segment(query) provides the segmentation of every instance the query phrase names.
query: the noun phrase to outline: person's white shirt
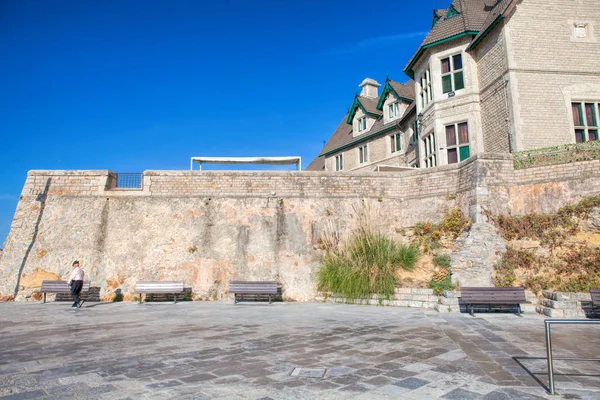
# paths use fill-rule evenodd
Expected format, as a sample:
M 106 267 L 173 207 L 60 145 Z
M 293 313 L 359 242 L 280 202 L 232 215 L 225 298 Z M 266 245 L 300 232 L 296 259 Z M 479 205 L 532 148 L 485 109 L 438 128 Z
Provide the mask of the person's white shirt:
M 70 285 L 72 281 L 79 280 L 83 281 L 84 279 L 84 273 L 82 269 L 78 266 L 75 268 L 74 268 L 69 279 L 68 284 Z

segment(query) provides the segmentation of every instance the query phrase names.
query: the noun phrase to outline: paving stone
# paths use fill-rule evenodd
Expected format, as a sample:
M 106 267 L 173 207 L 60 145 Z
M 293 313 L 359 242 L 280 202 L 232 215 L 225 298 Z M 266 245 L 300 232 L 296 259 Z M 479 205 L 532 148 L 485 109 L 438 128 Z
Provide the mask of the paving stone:
M 481 397 L 480 394 L 473 392 L 468 391 L 460 388 L 451 391 L 442 396 L 443 399 L 452 400 L 465 400 L 478 399 Z
M 429 384 L 431 382 L 417 378 L 414 378 L 410 377 L 412 378 L 407 378 L 401 381 L 400 381 L 393 383 L 394 385 L 402 387 L 409 389 L 416 389 L 422 386 Z
M 137 306 L 129 303 L 87 308 L 77 315 L 64 311 L 58 303 L 43 308 L 35 304 L 0 303 L 3 324 L 0 328 L 0 396 L 16 396 L 45 399 L 68 398 L 89 400 L 187 398 L 253 400 L 266 397 L 277 399 L 430 399 L 474 394 L 487 399 L 548 398 L 543 387 L 528 374 L 526 368 L 544 380 L 545 360 L 525 358 L 545 356 L 543 317 L 528 314 L 518 319 L 509 314 L 478 314 L 476 318 L 459 314 L 441 314 L 424 310 L 308 303 L 276 304 L 270 307 L 240 307 L 218 302 L 192 302 L 172 307 Z M 592 363 L 557 362 L 557 371 L 570 375 L 557 375 L 557 389 L 561 395 L 599 398 L 600 388 L 600 365 Z M 554 346 L 566 355 L 584 356 L 600 348 L 600 335 L 584 332 L 576 327 L 563 326 Z M 289 376 L 294 368 L 327 368 L 325 377 Z M 520 357 L 525 369 L 516 363 L 512 357 Z

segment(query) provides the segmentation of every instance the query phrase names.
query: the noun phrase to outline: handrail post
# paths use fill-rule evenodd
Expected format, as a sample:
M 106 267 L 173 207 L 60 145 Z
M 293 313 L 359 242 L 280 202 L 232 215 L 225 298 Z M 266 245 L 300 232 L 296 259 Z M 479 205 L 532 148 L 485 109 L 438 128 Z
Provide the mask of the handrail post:
M 550 321 L 545 320 L 545 324 L 546 344 L 547 359 L 548 367 L 548 373 L 550 393 L 551 395 L 555 395 L 555 389 L 553 371 L 552 347 L 551 338 L 551 334 Z

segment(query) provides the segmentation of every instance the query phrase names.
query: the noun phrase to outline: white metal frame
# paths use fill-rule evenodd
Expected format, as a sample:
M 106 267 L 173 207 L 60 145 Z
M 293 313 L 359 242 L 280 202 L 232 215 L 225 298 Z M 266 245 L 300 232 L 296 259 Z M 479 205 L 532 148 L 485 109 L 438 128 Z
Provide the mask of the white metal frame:
M 295 156 L 290 156 L 286 157 L 191 157 L 190 166 L 190 170 L 193 170 L 194 161 L 199 164 L 199 170 L 202 170 L 202 163 L 223 164 L 261 164 L 280 165 L 295 164 L 298 171 L 301 171 L 301 157 Z

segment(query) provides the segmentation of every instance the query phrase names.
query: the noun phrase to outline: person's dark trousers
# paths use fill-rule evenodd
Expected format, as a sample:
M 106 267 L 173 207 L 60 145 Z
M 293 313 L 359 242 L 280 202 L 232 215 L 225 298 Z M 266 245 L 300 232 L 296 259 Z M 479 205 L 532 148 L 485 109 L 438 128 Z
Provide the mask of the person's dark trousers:
M 83 281 L 79 280 L 75 280 L 71 282 L 70 292 L 74 301 L 73 306 L 77 306 L 78 305 L 80 301 L 80 297 L 79 296 L 83 286 Z

